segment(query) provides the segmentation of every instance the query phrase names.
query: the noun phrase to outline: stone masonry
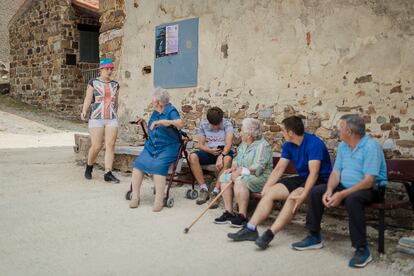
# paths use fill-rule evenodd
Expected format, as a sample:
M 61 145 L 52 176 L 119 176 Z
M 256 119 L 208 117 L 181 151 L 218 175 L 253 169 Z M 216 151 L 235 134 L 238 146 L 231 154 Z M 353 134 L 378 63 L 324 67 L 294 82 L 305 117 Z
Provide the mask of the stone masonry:
M 387 142 L 386 155 L 390 158 L 414 158 L 414 109 L 409 107 L 414 104 L 414 94 L 412 86 L 414 73 L 414 57 L 411 50 L 414 46 L 414 2 L 409 0 L 388 1 L 323 1 L 297 0 L 291 1 L 269 0 L 233 2 L 213 1 L 162 1 L 137 0 L 128 2 L 120 1 L 100 1 L 106 15 L 101 17 L 101 26 L 108 26 L 101 36 L 101 41 L 110 53 L 113 49 L 117 54 L 116 61 L 119 65 L 117 77 L 121 84 L 120 99 L 120 119 L 125 122 L 138 115 L 148 115 L 149 92 L 152 88 L 153 75 L 144 73 L 144 68 L 154 64 L 154 29 L 157 25 L 194 17 L 200 17 L 198 86 L 193 88 L 170 89 L 172 102 L 182 109 L 182 115 L 188 129 L 193 133 L 208 107 L 217 105 L 223 108 L 229 117 L 233 118 L 238 127 L 244 117 L 253 116 L 263 121 L 267 139 L 272 143 L 275 153 L 280 152 L 282 138 L 279 132 L 281 120 L 286 116 L 296 114 L 303 117 L 308 131 L 315 133 L 325 140 L 333 154 L 338 144 L 337 122 L 340 116 L 349 113 L 357 113 L 364 117 L 367 123 L 367 132 L 381 143 Z M 124 140 L 132 141 L 136 136 L 135 130 L 124 124 L 121 134 Z
M 113 77 L 118 78 L 120 71 L 120 66 L 121 53 L 123 42 L 123 29 L 122 29 L 125 19 L 125 5 L 124 0 L 100 0 L 100 11 L 101 15 L 100 20 L 101 25 L 100 34 L 100 57 L 109 57 L 114 60 L 115 70 Z
M 1 9 L 0 10 L 0 64 L 5 64 L 7 71 L 9 67 L 9 51 L 10 53 L 9 47 L 8 30 L 7 26 L 9 22 L 12 17 L 16 12 L 19 6 L 22 4 L 23 0 L 0 0 L 0 5 Z M 0 78 L 0 82 L 2 81 Z
M 339 142 L 337 125 L 341 114 L 358 113 L 366 120 L 368 134 L 383 144 L 387 158 L 414 158 L 414 68 L 414 1 L 408 0 L 363 1 L 355 0 L 334 1 L 302 0 L 283 1 L 279 0 L 237 1 L 147 0 L 117 1 L 103 0 L 101 4 L 102 23 L 101 43 L 106 49 L 100 53 L 113 53 L 117 64 L 117 80 L 121 83 L 119 112 L 121 122 L 120 137 L 127 142 L 135 142 L 141 138 L 136 128 L 126 123 L 137 116 L 149 117 L 150 92 L 153 88 L 153 77 L 147 68 L 154 66 L 154 29 L 158 25 L 195 17 L 199 18 L 199 39 L 198 86 L 191 88 L 170 89 L 172 103 L 179 108 L 187 129 L 193 134 L 209 107 L 220 106 L 239 128 L 243 117 L 254 117 L 262 120 L 267 140 L 272 144 L 275 156 L 280 153 L 282 142 L 280 123 L 287 116 L 295 114 L 303 117 L 307 131 L 315 133 L 324 140 L 333 156 Z M 400 218 L 393 214 L 396 224 L 412 228 L 412 212 L 406 211 Z M 391 187 L 389 193 L 400 193 Z
M 91 63 L 77 63 L 73 65 L 66 65 L 66 54 L 75 54 L 79 62 L 79 32 L 77 28 L 77 24 L 85 24 L 99 26 L 98 18 L 74 8 L 69 0 L 60 1 L 56 0 L 26 1 L 27 6 L 21 13 L 16 14 L 9 25 L 10 43 L 10 73 L 11 95 L 16 98 L 35 106 L 55 111 L 57 116 L 78 118 L 84 94 L 82 87 L 81 69 L 97 68 L 97 64 Z

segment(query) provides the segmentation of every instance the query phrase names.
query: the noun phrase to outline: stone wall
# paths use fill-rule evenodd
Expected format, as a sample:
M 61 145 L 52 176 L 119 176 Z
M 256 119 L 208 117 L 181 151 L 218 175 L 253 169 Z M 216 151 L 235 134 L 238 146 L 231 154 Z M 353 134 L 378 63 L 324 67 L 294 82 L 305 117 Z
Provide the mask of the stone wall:
M 11 48 L 10 53 L 11 60 L 10 67 L 11 95 L 29 104 L 46 109 L 56 111 L 57 116 L 78 118 L 84 93 L 81 89 L 82 78 L 80 69 L 89 66 L 81 64 L 73 65 L 66 65 L 66 54 L 76 54 L 79 61 L 79 33 L 77 29 L 77 23 L 99 25 L 98 20 L 92 16 L 86 16 L 74 9 L 69 0 L 62 1 L 54 0 L 50 1 L 42 0 L 31 2 L 29 7 L 12 22 L 9 27 Z M 91 66 L 96 68 L 98 64 L 91 64 Z
M 121 72 L 120 65 L 121 56 L 122 52 L 123 38 L 123 27 L 125 19 L 125 4 L 124 0 L 100 0 L 100 11 L 101 15 L 100 20 L 101 25 L 100 34 L 100 57 L 109 57 L 114 60 L 115 70 L 113 77 L 118 79 Z
M 9 67 L 9 54 L 10 50 L 9 45 L 8 25 L 9 21 L 13 16 L 16 12 L 19 7 L 23 2 L 25 0 L 12 0 L 14 1 L 6 0 L 0 0 L 0 5 L 1 9 L 0 10 L 0 64 L 5 64 L 7 71 Z M 0 83 L 6 80 L 4 79 L 0 79 Z
M 221 1 L 217 0 L 201 1 L 180 1 L 143 0 L 125 2 L 126 17 L 123 28 L 119 29 L 121 22 L 114 28 L 123 35 L 122 43 L 121 56 L 118 78 L 121 83 L 120 110 L 121 121 L 125 122 L 138 115 L 147 114 L 153 82 L 153 74 L 143 74 L 142 68 L 154 65 L 154 29 L 156 25 L 194 17 L 200 17 L 198 87 L 170 90 L 172 102 L 181 109 L 187 128 L 193 132 L 208 107 L 218 105 L 239 125 L 242 119 L 249 116 L 256 117 L 263 121 L 267 136 L 277 154 L 281 146 L 280 122 L 286 116 L 296 114 L 303 116 L 308 131 L 314 132 L 324 139 L 331 151 L 336 149 L 338 141 L 337 123 L 340 116 L 347 113 L 359 113 L 365 118 L 369 134 L 382 143 L 389 138 L 389 157 L 414 158 L 414 108 L 410 108 L 414 102 L 414 94 L 412 84 L 414 80 L 414 2 L 409 0 L 363 1 L 351 0 L 337 1 L 299 0 Z M 133 140 L 137 134 L 125 124 L 120 133 L 125 140 Z M 114 3 L 114 11 L 101 19 L 102 26 L 113 23 L 111 15 L 121 12 Z
M 81 110 L 85 93 L 83 85 L 82 71 L 84 70 L 97 69 L 99 65 L 95 63 L 80 62 L 79 59 L 80 35 L 77 25 L 80 24 L 95 26 L 99 26 L 99 18 L 92 17 L 84 14 L 80 11 L 72 7 L 65 9 L 62 15 L 61 38 L 69 47 L 62 49 L 62 58 L 65 59 L 66 54 L 77 54 L 77 61 L 76 66 L 63 64 L 61 66 L 61 80 L 62 98 L 59 104 L 60 108 L 67 109 L 74 113 L 74 117 L 78 119 Z

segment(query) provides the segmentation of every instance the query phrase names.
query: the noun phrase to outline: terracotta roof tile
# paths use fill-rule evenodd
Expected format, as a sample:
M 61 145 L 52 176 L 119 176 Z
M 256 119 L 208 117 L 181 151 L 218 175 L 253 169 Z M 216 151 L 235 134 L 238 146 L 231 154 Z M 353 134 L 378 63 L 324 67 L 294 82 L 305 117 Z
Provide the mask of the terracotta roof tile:
M 94 12 L 99 12 L 99 0 L 72 0 L 72 4 L 73 3 L 78 6 L 85 8 Z

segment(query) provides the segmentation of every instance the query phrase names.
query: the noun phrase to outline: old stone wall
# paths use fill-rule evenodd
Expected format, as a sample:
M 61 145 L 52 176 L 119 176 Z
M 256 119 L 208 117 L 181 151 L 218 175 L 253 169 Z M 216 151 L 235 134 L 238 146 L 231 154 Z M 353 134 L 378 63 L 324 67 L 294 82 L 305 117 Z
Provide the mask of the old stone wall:
M 46 109 L 55 111 L 58 116 L 78 118 L 83 97 L 81 69 L 90 66 L 96 68 L 98 64 L 85 65 L 77 63 L 77 65 L 66 65 L 66 54 L 75 54 L 79 60 L 79 32 L 76 24 L 84 24 L 99 25 L 98 20 L 90 16 L 82 15 L 73 8 L 70 0 L 60 1 L 54 0 L 48 1 L 43 0 L 31 2 L 29 7 L 9 25 L 11 55 L 10 70 L 11 95 L 27 103 Z
M 4 65 L 8 72 L 9 64 L 9 54 L 10 50 L 9 45 L 8 25 L 9 21 L 15 13 L 24 0 L 12 0 L 14 1 L 6 0 L 0 0 L 0 8 L 1 6 L 0 13 L 0 65 Z M 4 79 L 0 79 L 0 83 L 7 80 L 5 75 Z M 0 71 L 0 78 L 2 77 L 2 73 Z
M 122 51 L 123 39 L 123 27 L 125 20 L 125 4 L 124 0 L 100 0 L 100 11 L 101 15 L 100 20 L 101 25 L 100 34 L 100 57 L 111 57 L 114 61 L 115 69 L 113 77 L 118 79 L 121 72 L 120 67 L 120 63 Z
M 11 95 L 27 103 L 45 108 L 49 108 L 53 103 L 59 99 L 60 75 L 61 58 L 60 57 L 60 21 L 61 7 L 57 5 L 57 1 L 33 1 L 30 8 L 12 23 L 9 28 L 10 40 L 10 56 L 11 60 L 10 65 Z
M 84 80 L 82 76 L 82 71 L 85 70 L 98 69 L 98 63 L 79 62 L 80 36 L 78 28 L 78 24 L 81 24 L 93 26 L 99 26 L 99 18 L 92 17 L 81 13 L 80 11 L 70 6 L 69 8 L 65 9 L 62 15 L 61 38 L 70 47 L 62 48 L 62 57 L 64 60 L 67 54 L 73 54 L 77 55 L 77 61 L 76 65 L 66 65 L 64 62 L 61 66 L 61 91 L 63 97 L 59 103 L 59 107 L 70 110 L 71 115 L 78 119 L 81 109 L 85 93 L 83 82 L 89 80 Z
M 301 0 L 283 1 L 279 0 L 239 1 L 142 0 L 125 2 L 126 19 L 122 31 L 122 52 L 118 77 L 121 83 L 120 114 L 123 122 L 145 113 L 148 107 L 153 81 L 153 74 L 143 74 L 142 68 L 154 65 L 154 29 L 156 25 L 199 16 L 199 55 L 198 86 L 193 88 L 170 89 L 172 102 L 181 109 L 187 128 L 193 131 L 208 107 L 218 105 L 239 125 L 244 117 L 253 116 L 262 120 L 266 130 L 266 136 L 273 145 L 275 152 L 279 152 L 281 147 L 280 122 L 286 115 L 297 114 L 303 116 L 308 131 L 314 132 L 324 139 L 332 152 L 338 144 L 337 122 L 340 116 L 347 113 L 358 113 L 365 117 L 369 134 L 382 143 L 389 138 L 389 157 L 414 158 L 414 97 L 412 84 L 414 80 L 414 58 L 412 50 L 414 46 L 414 2 L 409 0 L 363 1 L 352 0 L 336 1 Z M 135 136 L 134 130 L 125 127 L 121 132 L 125 140 Z M 109 17 L 101 17 L 102 26 L 110 23 Z

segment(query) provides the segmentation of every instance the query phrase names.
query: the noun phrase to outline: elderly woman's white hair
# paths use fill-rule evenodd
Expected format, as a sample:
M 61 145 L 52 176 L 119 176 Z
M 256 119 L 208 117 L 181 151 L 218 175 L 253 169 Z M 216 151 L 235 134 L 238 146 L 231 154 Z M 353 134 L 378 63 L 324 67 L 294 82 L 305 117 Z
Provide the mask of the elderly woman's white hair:
M 160 87 L 157 87 L 153 90 L 152 95 L 163 107 L 169 103 L 169 95 L 168 91 Z
M 262 124 L 259 120 L 252 118 L 245 118 L 242 122 L 242 131 L 251 136 L 254 140 L 258 140 L 262 138 L 263 133 L 262 130 Z

